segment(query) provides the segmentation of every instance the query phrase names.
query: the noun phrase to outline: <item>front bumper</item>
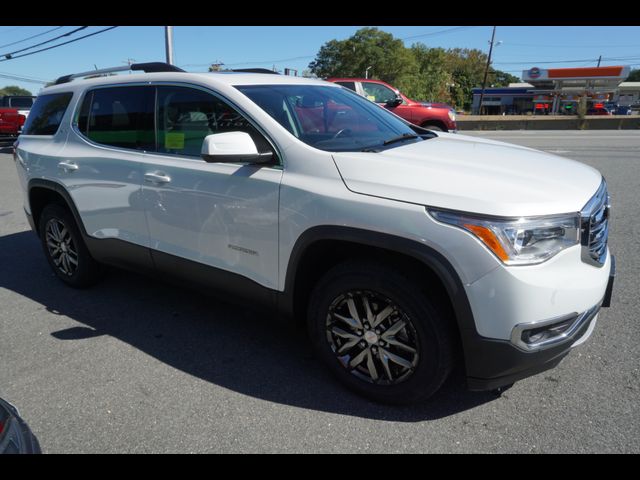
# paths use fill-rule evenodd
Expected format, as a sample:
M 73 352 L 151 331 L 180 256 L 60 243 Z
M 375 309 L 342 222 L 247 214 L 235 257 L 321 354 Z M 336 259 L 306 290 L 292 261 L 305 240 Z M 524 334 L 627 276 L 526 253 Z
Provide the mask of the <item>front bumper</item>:
M 467 382 L 470 390 L 492 390 L 555 367 L 570 351 L 574 347 L 584 342 L 594 330 L 600 308 L 610 306 L 615 276 L 615 257 L 610 255 L 607 261 L 608 269 L 605 284 L 600 287 L 600 302 L 576 313 L 546 321 L 527 323 L 517 323 L 513 328 L 509 339 L 486 338 L 476 334 L 467 337 L 465 342 L 465 354 L 467 369 Z M 564 323 L 565 327 L 560 334 L 527 345 L 523 341 L 525 331 L 544 332 L 546 327 L 550 330 Z

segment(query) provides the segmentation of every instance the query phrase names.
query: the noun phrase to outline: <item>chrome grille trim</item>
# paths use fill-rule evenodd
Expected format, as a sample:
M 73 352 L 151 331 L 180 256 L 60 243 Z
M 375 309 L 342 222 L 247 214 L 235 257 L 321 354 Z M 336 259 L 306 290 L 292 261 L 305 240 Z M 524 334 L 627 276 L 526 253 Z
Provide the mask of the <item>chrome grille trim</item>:
M 609 227 L 609 214 L 610 208 L 606 182 L 603 178 L 600 186 L 595 194 L 587 203 L 580 213 L 580 237 L 582 248 L 582 260 L 587 263 L 600 267 L 606 262 Z

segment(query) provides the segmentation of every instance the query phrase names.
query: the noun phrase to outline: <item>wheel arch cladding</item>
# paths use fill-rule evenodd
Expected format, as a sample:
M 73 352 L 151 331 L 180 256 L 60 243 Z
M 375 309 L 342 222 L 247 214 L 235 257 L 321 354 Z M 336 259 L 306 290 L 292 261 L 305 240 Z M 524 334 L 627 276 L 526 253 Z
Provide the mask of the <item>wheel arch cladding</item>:
M 404 273 L 409 275 L 424 287 L 435 290 L 435 296 L 444 301 L 439 304 L 449 310 L 464 350 L 468 342 L 473 340 L 477 335 L 471 308 L 461 281 L 456 271 L 446 258 L 428 246 L 412 240 L 383 233 L 343 226 L 317 226 L 305 231 L 298 239 L 291 252 L 285 278 L 285 289 L 281 296 L 279 303 L 280 311 L 298 320 L 305 320 L 305 307 L 313 287 L 322 275 L 334 266 L 348 259 L 359 258 L 371 258 L 400 267 Z

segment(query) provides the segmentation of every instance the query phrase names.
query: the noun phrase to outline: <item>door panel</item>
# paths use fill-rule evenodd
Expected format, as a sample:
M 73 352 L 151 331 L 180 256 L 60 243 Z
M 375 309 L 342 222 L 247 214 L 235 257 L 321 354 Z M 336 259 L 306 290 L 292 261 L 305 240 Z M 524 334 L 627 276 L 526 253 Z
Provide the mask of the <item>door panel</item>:
M 154 141 L 153 109 L 155 94 L 154 88 L 149 86 L 122 86 L 96 89 L 88 92 L 83 99 L 78 118 L 77 130 L 81 135 L 71 134 L 65 148 L 59 158 L 56 170 L 56 177 L 67 189 L 75 203 L 88 234 L 98 239 L 113 238 L 148 247 L 149 234 L 146 228 L 144 206 L 141 200 L 142 166 L 139 160 Z
M 278 223 L 279 189 L 283 169 L 275 167 L 222 163 L 207 163 L 199 157 L 203 140 L 209 134 L 233 131 L 249 132 L 261 153 L 271 148 L 268 142 L 245 117 L 218 97 L 199 89 L 173 86 L 158 86 L 156 119 L 158 144 L 157 153 L 144 155 L 143 194 L 152 249 L 243 275 L 266 287 L 276 288 L 278 283 Z
M 211 164 L 197 160 L 150 156 L 145 171 L 160 174 L 171 180 L 163 183 L 144 182 L 143 190 L 152 249 L 219 268 L 249 277 L 264 286 L 276 289 L 278 266 L 278 210 L 279 188 L 283 170 L 273 168 L 233 164 Z
M 395 107 L 388 108 L 385 103 L 396 98 L 396 92 L 384 85 L 373 82 L 362 82 L 362 87 L 364 96 L 394 113 L 407 121 L 413 121 L 412 108 L 403 103 Z

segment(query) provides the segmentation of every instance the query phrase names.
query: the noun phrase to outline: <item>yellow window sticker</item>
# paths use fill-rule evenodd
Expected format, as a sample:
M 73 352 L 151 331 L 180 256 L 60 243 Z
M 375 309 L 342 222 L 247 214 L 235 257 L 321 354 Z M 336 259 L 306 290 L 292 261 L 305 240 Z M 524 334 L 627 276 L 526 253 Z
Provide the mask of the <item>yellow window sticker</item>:
M 367 97 L 366 98 L 371 101 L 375 101 L 376 97 L 373 95 L 367 95 Z
M 167 132 L 165 136 L 165 149 L 180 150 L 185 149 L 185 134 L 181 132 Z

